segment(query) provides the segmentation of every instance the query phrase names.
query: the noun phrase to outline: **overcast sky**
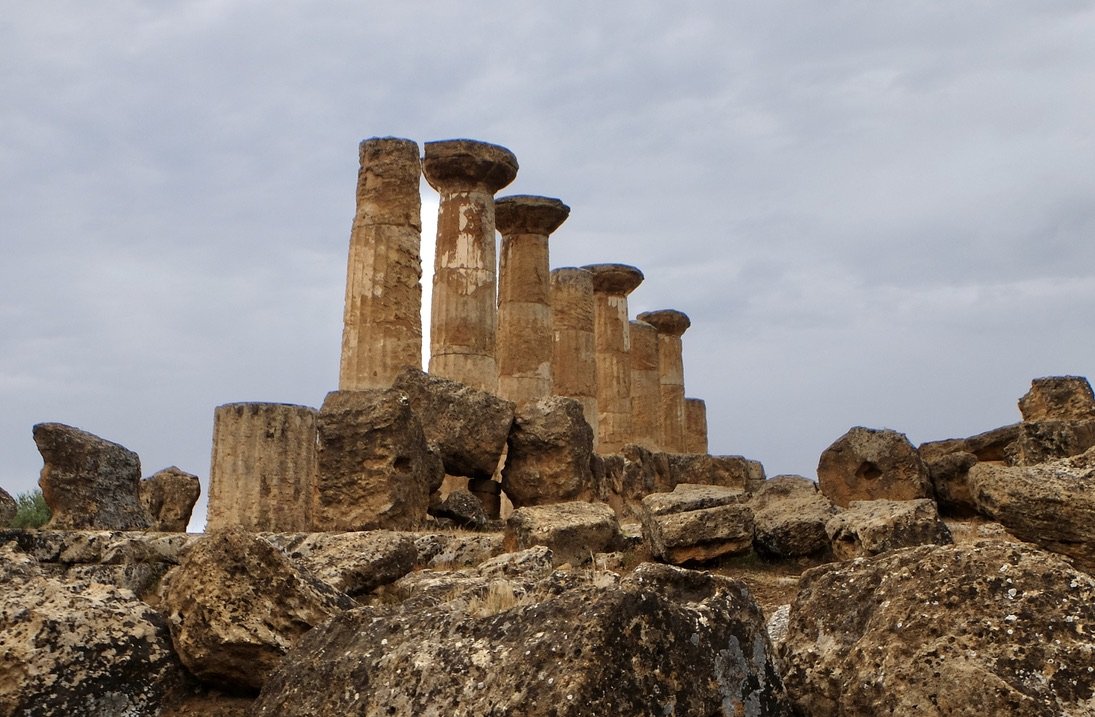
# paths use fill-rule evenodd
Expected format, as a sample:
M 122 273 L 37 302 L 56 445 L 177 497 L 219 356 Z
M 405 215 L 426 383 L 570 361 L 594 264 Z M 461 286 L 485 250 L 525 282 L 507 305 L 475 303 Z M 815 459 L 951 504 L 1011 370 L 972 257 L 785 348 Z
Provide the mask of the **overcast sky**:
M 337 383 L 345 270 L 360 139 L 381 134 L 428 140 L 467 136 L 510 147 L 522 168 L 507 192 L 557 196 L 573 211 L 551 240 L 552 266 L 621 261 L 641 267 L 647 278 L 631 297 L 631 312 L 673 307 L 691 315 L 693 327 L 684 335 L 686 391 L 708 402 L 711 451 L 760 459 L 770 475 L 792 472 L 814 477 L 819 454 L 853 425 L 895 428 L 916 442 L 975 434 L 1019 419 L 1016 402 L 1036 376 L 1095 372 L 1095 2 L 649 2 L 277 2 L 29 2 L 0 1 L 0 486 L 14 494 L 34 488 L 41 465 L 30 427 L 41 420 L 73 424 L 138 451 L 146 475 L 172 464 L 199 475 L 207 489 L 213 408 L 228 401 L 319 403 Z M 437 195 L 423 182 L 424 211 L 432 228 Z

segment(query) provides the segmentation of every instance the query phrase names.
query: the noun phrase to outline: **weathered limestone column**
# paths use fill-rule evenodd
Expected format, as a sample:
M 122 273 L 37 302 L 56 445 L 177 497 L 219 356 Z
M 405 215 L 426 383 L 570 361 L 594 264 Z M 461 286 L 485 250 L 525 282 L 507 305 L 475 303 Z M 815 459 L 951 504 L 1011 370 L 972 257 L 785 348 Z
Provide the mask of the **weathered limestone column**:
M 598 417 L 596 383 L 593 274 L 587 270 L 573 267 L 563 267 L 551 271 L 552 347 L 553 394 L 574 398 L 582 404 L 584 417 L 593 429 L 594 436 L 598 436 Z
M 654 326 L 658 332 L 660 391 L 659 441 L 662 452 L 673 453 L 686 452 L 684 432 L 685 421 L 683 355 L 681 337 L 690 325 L 690 320 L 684 313 L 674 310 L 661 310 L 641 314 L 636 318 Z
M 697 398 L 685 398 L 685 425 L 684 444 L 686 453 L 705 454 L 709 452 L 708 435 L 708 427 L 705 401 Z
M 472 387 L 497 393 L 496 339 L 497 299 L 494 193 L 512 181 L 518 169 L 517 160 L 509 150 L 496 145 L 465 139 L 426 142 L 423 172 L 430 185 L 440 193 L 432 300 L 430 373 L 462 382 Z
M 232 403 L 215 408 L 207 524 L 207 530 L 235 527 L 258 531 L 312 531 L 311 518 L 312 495 L 316 468 L 317 410 L 305 406 L 271 403 Z
M 409 139 L 389 138 L 369 138 L 359 144 L 360 165 L 357 188 L 357 208 L 351 234 L 347 275 L 339 385 L 340 390 L 387 388 L 402 369 L 408 366 L 421 367 L 421 200 L 419 188 L 421 169 L 418 145 Z
M 653 451 L 658 451 L 660 407 L 660 382 L 658 358 L 658 331 L 651 325 L 641 321 L 629 321 L 630 339 L 631 393 L 632 423 L 632 442 Z
M 627 296 L 645 279 L 642 272 L 635 267 L 619 264 L 599 264 L 583 267 L 593 273 L 597 398 L 599 418 L 596 450 L 601 453 L 615 453 L 632 440 L 631 399 L 630 333 Z
M 499 277 L 497 357 L 498 363 L 498 392 L 501 397 L 521 405 L 549 396 L 552 392 L 552 327 L 548 238 L 568 217 L 570 208 L 558 199 L 518 194 L 495 201 L 495 221 L 502 238 Z

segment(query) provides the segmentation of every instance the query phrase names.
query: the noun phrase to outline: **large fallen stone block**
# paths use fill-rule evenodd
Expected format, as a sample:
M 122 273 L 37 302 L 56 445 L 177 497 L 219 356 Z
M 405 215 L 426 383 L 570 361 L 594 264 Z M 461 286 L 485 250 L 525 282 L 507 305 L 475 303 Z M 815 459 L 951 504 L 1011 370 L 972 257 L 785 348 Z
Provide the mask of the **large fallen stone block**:
M 903 501 L 876 500 L 872 501 L 853 501 L 848 509 L 831 517 L 825 526 L 834 555 L 839 561 L 874 555 L 901 548 L 930 544 L 943 545 L 953 543 L 952 537 L 947 527 L 940 519 L 934 502 L 928 499 Z
M 505 522 L 504 545 L 507 551 L 521 550 L 538 545 L 547 546 L 554 554 L 557 564 L 568 563 L 576 565 L 589 561 L 593 553 L 604 552 L 619 540 L 619 527 L 614 513 L 610 507 L 600 503 L 570 502 L 520 508 L 514 511 Z
M 825 528 L 827 521 L 836 513 L 836 509 L 828 499 L 818 491 L 816 483 L 801 476 L 783 475 L 765 481 L 751 497 L 749 503 L 754 519 L 754 546 L 759 553 L 770 557 L 789 558 L 819 554 L 829 550 L 830 544 Z
M 149 527 L 150 521 L 139 500 L 140 464 L 138 455 L 122 446 L 76 428 L 58 423 L 44 423 L 33 426 L 34 440 L 45 462 L 38 482 L 52 515 L 48 527 L 58 529 L 142 530 Z
M 854 427 L 822 452 L 817 470 L 819 486 L 822 493 L 838 506 L 846 507 L 854 500 L 909 500 L 932 497 L 932 489 L 927 468 L 905 435 L 888 429 L 873 429 L 862 427 Z
M 675 485 L 670 476 L 668 454 L 653 452 L 637 444 L 626 444 L 618 453 L 594 456 L 592 463 L 594 490 L 597 499 L 611 506 L 620 520 L 638 520 L 641 513 L 641 500 L 648 494 L 671 491 Z
M 403 393 L 392 390 L 335 391 L 328 394 L 321 408 L 317 424 L 318 429 L 317 472 L 312 513 L 315 530 L 352 531 L 375 529 L 415 529 L 426 517 L 430 495 L 440 487 L 444 474 L 440 459 L 429 448 L 420 422 Z
M 269 533 L 261 536 L 280 549 L 293 561 L 327 584 L 352 597 L 367 593 L 379 587 L 396 581 L 414 568 L 418 559 L 415 534 L 380 530 L 364 532 L 285 534 Z
M 1000 522 L 1019 538 L 1039 545 L 1046 549 L 1072 557 L 1089 572 L 1095 571 L 1095 447 L 1081 455 L 1035 466 L 1011 467 L 981 463 L 971 469 L 969 479 L 972 494 L 980 512 Z
M 408 397 L 412 409 L 418 416 L 428 442 L 441 458 L 446 473 L 450 475 L 489 478 L 493 475 L 506 445 L 514 415 L 514 404 L 486 391 L 473 388 L 457 381 L 429 374 L 413 367 L 402 370 L 393 384 L 393 389 L 400 391 Z
M 1070 420 L 1049 419 L 1037 421 L 1029 421 L 1022 423 L 1016 441 L 1008 447 L 1007 459 L 1010 464 L 1020 466 L 1030 466 L 1078 455 L 1095 446 L 1095 419 L 1087 420 Z
M 593 499 L 593 478 L 591 468 L 593 452 L 593 432 L 583 415 L 581 402 L 567 397 L 553 396 L 522 406 L 510 432 L 506 461 L 502 471 L 502 488 L 515 507 Z
M 755 490 L 765 479 L 764 467 L 760 462 L 739 456 L 731 456 L 700 454 L 666 454 L 670 476 L 669 481 L 670 488 L 682 483 L 723 486 L 748 491 Z
M 1008 456 L 1012 446 L 1019 438 L 1022 424 L 1015 423 L 988 431 L 967 438 L 942 440 L 923 443 L 916 449 L 928 471 L 935 499 L 941 510 L 949 514 L 968 515 L 977 511 L 969 491 L 968 480 L 969 469 L 978 462 L 1001 462 L 1009 460 Z
M 740 490 L 718 486 L 680 484 L 670 493 L 656 493 L 642 499 L 642 526 L 644 539 L 653 556 L 663 561 L 679 565 L 691 562 L 700 562 L 724 556 L 749 552 L 752 548 L 754 525 L 752 510 L 745 503 L 749 495 Z
M 1049 420 L 1067 420 L 1078 421 L 1095 420 L 1095 395 L 1089 382 L 1085 377 L 1075 376 L 1054 376 L 1034 379 L 1030 390 L 1018 402 L 1024 422 L 1033 422 Z
M 797 714 L 857 717 L 932 715 L 1021 715 L 1035 717 L 1091 714 L 1095 682 L 1095 644 L 1089 630 L 1095 622 L 1095 580 L 1052 555 L 1029 545 L 993 542 L 951 546 L 928 546 L 891 552 L 876 557 L 821 566 L 804 573 L 779 652 L 784 680 Z
M 128 591 L 100 583 L 68 583 L 42 575 L 32 559 L 8 546 L 0 550 L 4 589 L 0 591 L 0 714 L 45 717 L 70 717 L 74 715 L 152 717 L 159 714 L 162 701 L 184 682 L 184 672 L 172 650 L 169 633 L 163 617 Z
M 162 611 L 168 618 L 174 647 L 186 668 L 200 680 L 233 690 L 258 690 L 289 648 L 303 633 L 353 604 L 350 598 L 295 564 L 280 550 L 258 536 L 236 528 L 214 533 L 193 544 L 179 565 L 165 577 L 160 589 Z
M 197 476 L 173 466 L 157 472 L 139 483 L 139 496 L 142 504 L 151 520 L 150 530 L 165 532 L 186 532 L 193 508 L 200 495 L 200 482 Z
M 500 715 L 571 717 L 598 715 L 790 715 L 788 704 L 771 655 L 762 615 L 743 583 L 718 576 L 647 563 L 616 585 L 578 584 L 559 593 L 535 591 L 520 601 L 496 603 L 493 610 L 472 610 L 469 603 L 455 599 L 425 610 L 396 608 L 386 612 L 365 608 L 347 612 L 309 634 L 268 682 L 254 706 L 255 716 L 384 715 L 394 717 Z

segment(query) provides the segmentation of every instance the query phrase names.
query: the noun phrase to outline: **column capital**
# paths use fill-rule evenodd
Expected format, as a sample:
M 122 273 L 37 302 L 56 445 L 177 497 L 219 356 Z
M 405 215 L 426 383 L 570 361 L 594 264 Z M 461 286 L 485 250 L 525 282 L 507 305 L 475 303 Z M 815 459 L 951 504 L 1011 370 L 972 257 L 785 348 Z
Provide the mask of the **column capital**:
M 593 287 L 595 292 L 616 295 L 627 296 L 639 286 L 645 278 L 643 274 L 638 268 L 628 265 L 607 263 L 582 266 L 582 268 L 591 272 L 593 276 Z
M 670 309 L 661 310 L 641 313 L 636 318 L 640 321 L 650 324 L 656 328 L 659 333 L 679 337 L 691 326 L 690 318 L 682 312 Z
M 531 234 L 547 236 L 556 230 L 569 216 L 571 208 L 556 198 L 528 195 L 512 195 L 495 199 L 495 209 L 496 227 L 500 233 L 506 236 L 518 234 Z
M 493 194 L 513 181 L 518 171 L 518 163 L 514 154 L 505 147 L 469 139 L 451 139 L 425 143 L 425 155 L 423 161 L 423 173 L 429 184 L 439 192 L 464 190 L 481 187 Z

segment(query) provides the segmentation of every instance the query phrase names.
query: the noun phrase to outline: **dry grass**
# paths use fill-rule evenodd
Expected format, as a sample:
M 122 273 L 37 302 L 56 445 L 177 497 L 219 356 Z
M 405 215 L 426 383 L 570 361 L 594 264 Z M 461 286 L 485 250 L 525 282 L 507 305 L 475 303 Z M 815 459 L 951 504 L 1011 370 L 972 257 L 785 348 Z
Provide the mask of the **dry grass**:
M 486 617 L 498 614 L 518 606 L 523 601 L 518 596 L 512 583 L 507 580 L 494 580 L 489 585 L 487 591 L 484 595 L 471 598 L 468 603 L 467 612 L 477 617 Z

